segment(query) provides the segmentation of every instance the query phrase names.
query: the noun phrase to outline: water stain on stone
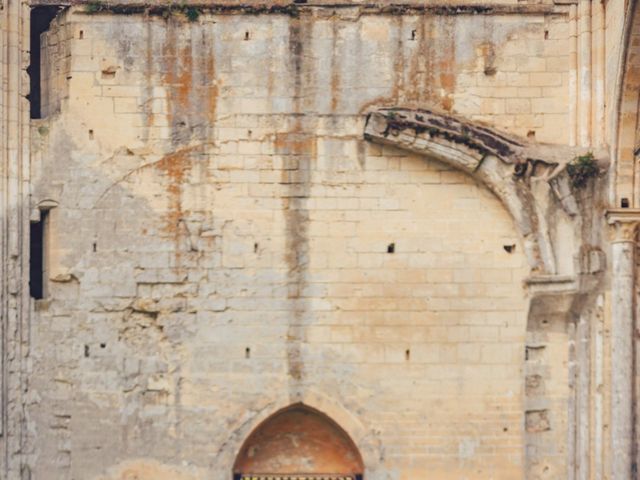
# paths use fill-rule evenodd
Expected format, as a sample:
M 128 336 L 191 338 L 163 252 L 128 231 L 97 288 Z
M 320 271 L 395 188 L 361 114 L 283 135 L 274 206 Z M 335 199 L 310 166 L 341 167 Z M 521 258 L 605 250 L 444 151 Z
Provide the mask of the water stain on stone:
M 165 220 L 164 232 L 174 238 L 175 245 L 176 265 L 180 266 L 181 249 L 182 239 L 188 234 L 185 230 L 183 223 L 187 213 L 183 209 L 183 189 L 193 165 L 192 156 L 196 150 L 200 150 L 202 147 L 194 147 L 190 148 L 182 149 L 167 155 L 155 163 L 156 170 L 160 171 L 166 179 L 167 184 L 166 189 L 168 197 L 168 205 Z
M 193 66 L 192 51 L 190 43 L 184 46 L 178 46 L 178 39 L 176 35 L 175 27 L 168 27 L 167 32 L 167 40 L 165 44 L 164 58 L 166 71 L 163 80 L 168 92 L 168 118 L 171 129 L 171 141 L 172 145 L 185 144 L 190 140 L 190 114 L 192 98 Z
M 452 111 L 454 103 L 454 96 L 456 84 L 456 67 L 455 18 L 449 17 L 441 19 L 442 28 L 440 33 L 440 37 L 442 42 L 439 52 L 438 64 L 439 86 L 441 90 L 440 95 L 440 103 L 442 108 L 447 111 Z
M 278 133 L 274 139 L 275 152 L 285 160 L 281 175 L 281 184 L 287 188 L 282 197 L 282 205 L 285 224 L 286 247 L 285 258 L 288 269 L 288 297 L 290 301 L 291 315 L 290 322 L 286 337 L 287 363 L 291 390 L 297 390 L 305 376 L 301 349 L 304 338 L 304 317 L 307 307 L 302 291 L 307 282 L 309 262 L 309 244 L 308 235 L 309 213 L 307 206 L 307 201 L 310 195 L 310 178 L 312 161 L 316 154 L 315 130 L 304 120 L 306 93 L 313 90 L 308 83 L 313 81 L 312 76 L 308 74 L 310 67 L 307 63 L 306 50 L 309 41 L 306 37 L 311 29 L 306 19 L 291 18 L 289 26 L 289 50 L 291 61 L 290 67 L 293 78 L 293 100 L 296 116 L 293 124 L 286 132 Z M 295 165 L 296 169 L 286 168 Z
M 185 25 L 178 20 L 171 18 L 167 20 L 166 35 L 162 49 L 162 83 L 167 93 L 167 118 L 170 129 L 169 143 L 175 151 L 166 155 L 155 164 L 156 169 L 162 172 L 167 179 L 168 211 L 165 222 L 165 232 L 175 237 L 176 263 L 179 266 L 183 240 L 189 235 L 187 227 L 189 212 L 183 211 L 183 188 L 192 169 L 195 155 L 203 155 L 205 151 L 204 145 L 211 145 L 211 133 L 216 120 L 218 91 L 218 83 L 216 77 L 214 42 L 213 33 L 197 25 Z
M 187 144 L 195 140 L 203 142 L 208 140 L 216 118 L 219 83 L 216 77 L 214 35 L 199 26 L 189 25 L 188 34 L 178 35 L 179 24 L 174 26 L 175 20 L 169 19 L 166 38 L 163 48 L 163 83 L 167 90 L 167 110 L 168 120 L 171 130 L 171 142 L 174 146 Z
M 456 46 L 455 39 L 456 19 L 452 17 L 435 17 L 428 12 L 423 12 L 419 20 L 419 24 L 409 36 L 405 35 L 405 17 L 396 17 L 392 19 L 396 34 L 396 41 L 394 57 L 394 79 L 391 92 L 388 96 L 378 97 L 367 102 L 360 107 L 359 111 L 364 114 L 373 106 L 379 107 L 400 105 L 417 107 L 436 106 L 447 111 L 453 111 L 456 85 Z M 408 47 L 413 47 L 412 51 L 408 53 Z M 417 39 L 418 45 L 414 47 Z
M 340 31 L 337 19 L 332 19 L 332 45 L 331 68 L 331 113 L 336 113 L 340 100 L 340 95 L 341 77 L 340 66 L 337 61 L 341 56 L 338 50 L 339 44 Z
M 154 95 L 154 74 L 155 70 L 154 51 L 154 32 L 153 23 L 148 17 L 145 19 L 146 33 L 146 44 L 145 67 L 145 85 L 143 91 L 142 105 L 144 105 L 145 125 L 145 131 L 143 140 L 148 141 L 150 134 L 150 129 L 154 126 L 155 118 L 153 107 Z

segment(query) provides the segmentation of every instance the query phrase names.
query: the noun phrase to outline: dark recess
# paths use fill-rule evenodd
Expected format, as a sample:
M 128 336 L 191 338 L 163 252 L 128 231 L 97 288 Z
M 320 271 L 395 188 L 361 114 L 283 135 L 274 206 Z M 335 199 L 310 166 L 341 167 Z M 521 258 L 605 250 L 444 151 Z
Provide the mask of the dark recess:
M 41 218 L 39 222 L 32 222 L 30 225 L 30 294 L 33 299 L 40 299 L 44 298 L 44 290 L 45 244 L 45 237 L 48 211 L 41 211 Z
M 30 101 L 30 118 L 35 119 L 42 118 L 41 113 L 41 70 L 40 66 L 41 54 L 41 45 L 40 40 L 41 34 L 48 30 L 52 21 L 57 15 L 61 8 L 57 6 L 39 6 L 31 8 L 30 19 L 30 40 L 31 44 L 30 53 L 30 64 L 26 71 L 30 77 L 30 93 L 28 97 Z

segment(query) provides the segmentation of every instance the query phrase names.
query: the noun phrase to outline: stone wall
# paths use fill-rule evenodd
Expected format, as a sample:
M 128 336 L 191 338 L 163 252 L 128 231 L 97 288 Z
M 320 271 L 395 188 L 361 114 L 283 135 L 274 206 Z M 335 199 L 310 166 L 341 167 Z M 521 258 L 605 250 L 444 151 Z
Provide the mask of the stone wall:
M 42 44 L 40 52 L 44 54 L 41 59 L 41 115 L 45 117 L 60 113 L 61 104 L 68 91 L 67 84 L 70 74 L 70 61 L 71 57 L 69 49 L 71 32 L 68 31 L 65 24 L 54 21 L 50 29 L 43 34 L 41 40 Z
M 632 209 L 610 210 L 606 218 L 618 235 L 609 245 L 603 220 L 605 182 L 616 207 L 622 197 L 637 205 L 633 153 L 637 115 L 633 22 L 634 2 L 565 2 L 375 3 L 322 0 L 312 3 L 280 1 L 96 2 L 71 1 L 42 37 L 43 120 L 28 121 L 29 4 L 0 1 L 1 72 L 0 121 L 0 321 L 0 477 L 4 479 L 229 479 L 239 451 L 252 456 L 258 426 L 278 424 L 276 412 L 314 412 L 333 425 L 321 439 L 350 437 L 362 458 L 366 479 L 444 478 L 631 479 L 634 359 L 633 241 L 639 213 Z M 46 299 L 28 299 L 29 220 L 36 221 L 48 210 Z M 571 158 L 594 151 L 602 177 L 577 188 L 565 168 Z M 611 147 L 614 175 L 606 177 L 606 147 Z M 31 5 L 59 4 L 51 0 L 32 0 Z M 616 65 L 627 58 L 629 76 Z
M 536 137 L 561 140 L 562 107 L 515 117 L 506 107 L 521 89 L 533 88 L 541 103 L 523 98 L 523 105 L 561 104 L 563 72 L 546 72 L 545 42 L 562 42 L 564 27 L 555 17 L 515 17 L 351 16 L 320 11 L 298 16 L 203 15 L 194 23 L 179 15 L 168 18 L 83 13 L 81 9 L 68 12 L 57 21 L 69 32 L 70 72 L 61 112 L 44 120 L 34 134 L 35 197 L 60 202 L 50 213 L 50 297 L 38 302 L 33 324 L 33 387 L 39 400 L 31 408 L 35 440 L 33 471 L 35 478 L 124 478 L 133 471 L 155 478 L 228 478 L 238 449 L 260 419 L 300 400 L 336 419 L 361 449 L 369 478 L 439 477 L 512 478 L 523 475 L 524 432 L 523 375 L 527 304 L 523 282 L 527 272 L 522 247 L 509 215 L 492 194 L 461 173 L 436 162 L 362 141 L 363 114 L 370 105 L 430 102 L 489 120 L 521 133 L 536 129 Z M 522 79 L 522 87 L 503 87 L 508 74 Z M 530 48 L 543 60 L 516 60 Z

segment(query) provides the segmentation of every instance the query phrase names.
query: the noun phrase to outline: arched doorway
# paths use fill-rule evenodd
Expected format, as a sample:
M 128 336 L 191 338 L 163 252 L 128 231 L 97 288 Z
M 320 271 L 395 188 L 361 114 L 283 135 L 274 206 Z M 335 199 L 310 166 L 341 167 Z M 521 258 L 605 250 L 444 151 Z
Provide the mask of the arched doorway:
M 362 480 L 364 469 L 362 458 L 356 446 L 346 432 L 327 416 L 316 410 L 301 404 L 296 404 L 275 413 L 256 428 L 244 443 L 237 457 L 234 467 L 234 480 Z

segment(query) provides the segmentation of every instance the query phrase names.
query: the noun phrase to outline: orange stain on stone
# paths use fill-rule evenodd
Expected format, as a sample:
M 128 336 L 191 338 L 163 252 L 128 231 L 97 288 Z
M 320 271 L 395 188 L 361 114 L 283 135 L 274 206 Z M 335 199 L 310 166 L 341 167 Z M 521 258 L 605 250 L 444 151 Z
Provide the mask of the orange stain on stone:
M 264 422 L 252 433 L 243 446 L 238 456 L 233 470 L 239 473 L 269 474 L 294 474 L 302 472 L 309 474 L 361 474 L 364 469 L 360 454 L 353 442 L 341 428 L 325 415 L 300 405 L 276 413 Z
M 217 102 L 219 91 L 218 86 L 218 82 L 216 78 L 215 59 L 213 51 L 209 51 L 207 56 L 206 69 L 206 79 L 208 80 L 209 84 L 206 90 L 207 91 L 206 100 L 208 119 L 212 125 L 216 122 Z
M 194 149 L 189 147 L 167 155 L 155 164 L 156 169 L 162 172 L 167 178 L 168 182 L 167 191 L 169 199 L 168 213 L 166 219 L 165 232 L 179 236 L 180 233 L 179 224 L 183 217 L 182 198 L 183 184 L 192 167 L 190 155 Z
M 456 45 L 455 40 L 456 36 L 454 20 L 450 19 L 443 19 L 443 33 L 442 56 L 438 63 L 439 81 L 439 85 L 441 89 L 441 95 L 440 100 L 442 108 L 449 112 L 453 109 L 455 88 L 456 88 Z
M 162 81 L 167 88 L 168 115 L 169 123 L 172 127 L 178 113 L 188 113 L 192 102 L 193 72 L 193 59 L 191 42 L 181 48 L 178 47 L 179 40 L 176 35 L 176 26 L 169 25 L 163 51 L 165 72 Z
M 189 107 L 192 94 L 193 74 L 193 61 L 191 47 L 188 46 L 181 49 L 179 56 L 181 63 L 179 67 L 179 71 L 175 72 L 174 82 L 172 82 L 175 86 L 173 90 L 174 93 L 172 101 L 176 103 L 181 107 Z

